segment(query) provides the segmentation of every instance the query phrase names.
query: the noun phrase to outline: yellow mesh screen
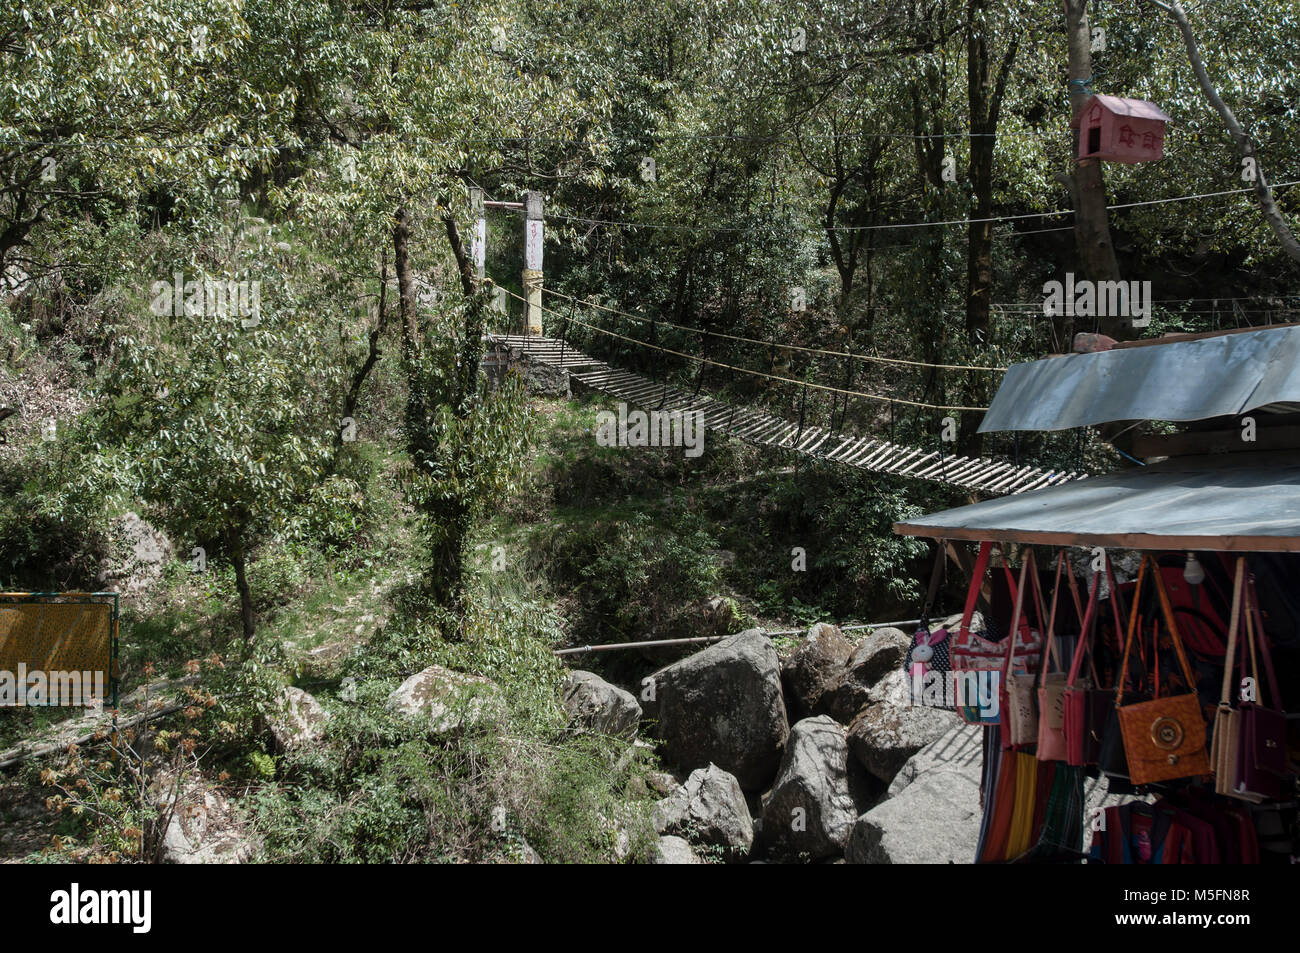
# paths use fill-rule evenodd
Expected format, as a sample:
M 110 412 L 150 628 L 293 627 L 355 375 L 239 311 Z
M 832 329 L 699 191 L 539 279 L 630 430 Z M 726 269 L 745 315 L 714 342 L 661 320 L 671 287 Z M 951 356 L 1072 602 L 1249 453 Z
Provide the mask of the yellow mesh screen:
M 111 679 L 113 607 L 109 602 L 52 603 L 39 601 L 16 602 L 0 600 L 0 670 L 17 674 L 19 663 L 25 663 L 28 672 L 80 671 L 103 672 L 106 683 Z

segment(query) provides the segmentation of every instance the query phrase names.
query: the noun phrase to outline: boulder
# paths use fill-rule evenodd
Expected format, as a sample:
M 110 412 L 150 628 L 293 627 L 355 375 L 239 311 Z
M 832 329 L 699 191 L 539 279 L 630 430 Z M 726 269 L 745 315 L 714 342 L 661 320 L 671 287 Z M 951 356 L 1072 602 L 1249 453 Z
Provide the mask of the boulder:
M 875 777 L 888 784 L 909 759 L 925 746 L 951 730 L 960 720 L 954 712 L 911 704 L 909 684 L 901 669 L 893 669 L 871 689 L 867 696 L 869 703 L 857 716 L 849 727 L 848 742 L 855 759 Z
M 971 863 L 975 857 L 981 816 L 979 790 L 982 768 L 982 728 L 958 722 L 939 738 L 924 747 L 897 772 L 887 798 L 857 818 L 844 853 L 849 863 Z
M 173 546 L 162 533 L 134 512 L 128 512 L 110 522 L 109 533 L 113 553 L 101 568 L 97 577 L 101 588 L 116 590 L 127 598 L 137 598 L 149 592 L 160 580 L 166 563 L 173 555 Z
M 874 630 L 855 649 L 846 666 L 848 670 L 859 683 L 869 688 L 893 671 L 900 671 L 912 640 L 912 635 L 898 628 L 883 627 Z
M 667 797 L 672 794 L 684 783 L 670 773 L 663 771 L 650 771 L 644 776 L 648 788 L 663 797 Z
M 161 847 L 161 860 L 166 863 L 187 864 L 235 864 L 249 862 L 258 850 L 258 842 L 247 830 L 241 817 L 224 795 L 198 777 L 187 777 L 178 783 L 175 776 L 163 771 L 155 780 L 156 802 L 162 815 L 169 815 Z
M 526 865 L 537 865 L 544 864 L 544 860 L 526 841 L 520 840 L 508 849 L 507 854 L 515 863 Z
M 782 666 L 782 682 L 792 714 L 805 715 L 821 711 L 822 702 L 842 676 L 846 665 L 854 649 L 835 625 L 820 623 L 812 626 Z
M 317 742 L 323 734 L 330 715 L 312 695 L 301 689 L 291 686 L 285 689 L 275 710 L 268 719 L 271 732 L 278 746 L 284 751 Z
M 651 862 L 655 864 L 697 864 L 702 863 L 695 854 L 689 842 L 680 837 L 670 835 L 660 837 L 656 844 L 653 858 Z
M 635 734 L 642 715 L 641 707 L 632 694 L 607 682 L 594 673 L 579 670 L 569 673 L 562 687 L 563 701 L 572 722 L 598 734 L 628 738 Z
M 652 817 L 656 831 L 661 834 L 680 834 L 697 843 L 722 847 L 730 859 L 748 853 L 754 840 L 754 830 L 743 792 L 736 778 L 715 765 L 711 764 L 706 768 L 694 770 L 684 785 L 655 805 Z
M 701 602 L 695 611 L 698 621 L 697 625 L 700 635 L 724 635 L 737 618 L 733 601 L 720 596 L 714 596 Z
M 773 859 L 814 861 L 842 853 L 857 814 L 849 779 L 849 755 L 844 729 L 828 715 L 801 720 L 793 726 L 777 779 L 763 800 L 760 826 L 756 838 L 756 847 Z
M 409 717 L 427 719 L 432 733 L 441 734 L 475 726 L 504 716 L 505 706 L 499 689 L 488 679 L 451 670 L 439 665 L 432 665 L 407 679 L 391 693 L 386 702 L 388 708 Z
M 957 774 L 923 776 L 906 787 L 898 796 L 887 799 L 861 816 L 853 826 L 845 852 L 846 859 L 851 863 L 955 863 L 968 864 L 974 861 L 981 817 L 978 782 Z
M 734 775 L 744 790 L 761 790 L 770 782 L 780 763 L 789 730 L 781 686 L 778 656 L 771 642 L 755 628 L 730 637 L 651 675 L 642 696 L 647 715 L 656 720 L 655 732 L 667 761 L 689 770 L 713 764 Z
M 893 670 L 900 670 L 911 642 L 911 636 L 900 629 L 886 627 L 875 630 L 855 649 L 814 710 L 814 714 L 829 714 L 842 724 L 849 725 L 871 701 L 870 689 Z

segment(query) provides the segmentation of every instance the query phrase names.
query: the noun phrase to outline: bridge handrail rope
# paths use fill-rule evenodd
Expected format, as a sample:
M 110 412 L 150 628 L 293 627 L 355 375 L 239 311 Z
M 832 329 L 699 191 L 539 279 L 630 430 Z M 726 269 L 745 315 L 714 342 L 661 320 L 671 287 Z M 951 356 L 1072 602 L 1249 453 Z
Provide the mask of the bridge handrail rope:
M 969 370 L 974 371 L 1005 372 L 1007 367 L 991 366 L 936 364 L 895 358 L 888 358 L 871 355 L 809 347 L 751 338 L 686 326 L 662 320 L 648 318 L 586 300 L 582 300 L 545 287 L 544 293 L 571 301 L 576 301 L 588 307 L 629 318 L 645 323 L 653 323 L 689 332 L 767 347 L 827 356 L 861 360 L 876 363 L 948 370 Z
M 572 318 L 569 323 L 639 346 L 645 347 L 705 365 L 713 366 L 796 386 L 805 386 L 830 393 L 857 397 L 882 403 L 898 403 L 923 409 L 980 412 L 987 411 L 988 407 L 934 404 L 895 397 L 888 397 L 834 387 L 829 385 L 803 381 L 715 361 L 707 358 L 655 345 Z M 527 305 L 527 299 L 506 288 L 498 285 L 509 296 Z M 543 313 L 563 318 L 563 314 L 543 305 L 541 309 Z

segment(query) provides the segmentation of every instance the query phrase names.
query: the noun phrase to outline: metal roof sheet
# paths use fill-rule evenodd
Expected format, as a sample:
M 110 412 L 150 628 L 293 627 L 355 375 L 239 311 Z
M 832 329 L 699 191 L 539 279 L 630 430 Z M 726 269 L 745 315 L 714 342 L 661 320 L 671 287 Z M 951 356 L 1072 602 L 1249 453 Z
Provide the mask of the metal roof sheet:
M 943 511 L 893 526 L 896 534 L 948 539 L 985 540 L 1079 546 L 1113 546 L 1142 549 L 1184 549 L 1228 551 L 1300 551 L 1300 450 L 1178 459 Z
M 1057 430 L 1121 420 L 1190 421 L 1237 414 L 1274 404 L 1300 401 L 1300 327 L 1282 327 L 1161 344 L 1055 357 L 1009 367 L 978 431 Z

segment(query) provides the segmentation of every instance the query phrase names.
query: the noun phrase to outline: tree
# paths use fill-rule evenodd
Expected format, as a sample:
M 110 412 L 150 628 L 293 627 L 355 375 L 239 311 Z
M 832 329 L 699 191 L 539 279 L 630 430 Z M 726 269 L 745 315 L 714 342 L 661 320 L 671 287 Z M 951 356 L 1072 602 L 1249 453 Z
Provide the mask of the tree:
M 1296 263 L 1300 263 L 1300 244 L 1290 229 L 1277 205 L 1252 140 L 1239 123 L 1234 113 L 1219 93 L 1205 66 L 1193 27 L 1179 0 L 1145 0 L 1151 5 L 1169 14 L 1178 26 L 1185 44 L 1188 58 L 1203 94 L 1219 115 L 1233 141 L 1245 167 L 1249 170 L 1254 192 L 1264 218 L 1287 255 Z
M 165 278 L 151 285 L 152 303 L 166 303 L 161 320 L 149 332 L 121 327 L 117 362 L 104 374 L 99 403 L 101 433 L 116 443 L 132 489 L 187 556 L 198 546 L 198 557 L 226 557 L 234 568 L 244 643 L 250 646 L 257 630 L 247 567 L 256 547 L 274 538 L 293 539 L 308 491 L 317 485 L 330 465 L 337 421 L 332 417 L 343 383 L 339 363 L 327 352 L 321 326 L 298 316 L 291 290 L 281 285 L 259 300 L 259 309 L 214 308 L 215 294 L 205 293 L 202 276 L 189 276 L 194 285 L 180 296 L 164 290 L 173 283 Z
M 1081 265 L 1087 278 L 1094 281 L 1114 281 L 1120 279 L 1120 271 L 1110 233 L 1107 197 L 1100 160 L 1075 158 L 1073 174 L 1061 177 L 1070 189 L 1075 209 L 1075 238 Z M 1093 77 L 1091 54 L 1092 37 L 1087 14 L 1087 0 L 1065 0 L 1068 64 L 1069 100 L 1072 114 L 1076 116 L 1091 95 L 1090 83 Z M 1124 317 L 1109 316 L 1098 319 L 1102 332 L 1115 337 L 1126 336 L 1128 324 Z
M 1015 64 L 1020 42 L 1020 32 L 1013 27 L 997 66 L 992 66 L 991 36 L 996 34 L 987 0 L 968 0 L 966 11 L 967 52 L 967 85 L 970 125 L 968 174 L 973 200 L 967 234 L 967 285 L 965 319 L 966 338 L 973 354 L 983 351 L 988 347 L 993 286 L 993 165 L 996 148 L 998 123 L 1008 78 Z M 978 457 L 983 443 L 977 429 L 982 412 L 965 411 L 962 415 L 960 453 Z M 990 397 L 986 376 L 967 372 L 971 375 L 964 391 L 968 405 L 985 406 Z

